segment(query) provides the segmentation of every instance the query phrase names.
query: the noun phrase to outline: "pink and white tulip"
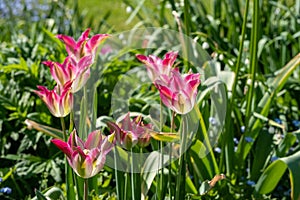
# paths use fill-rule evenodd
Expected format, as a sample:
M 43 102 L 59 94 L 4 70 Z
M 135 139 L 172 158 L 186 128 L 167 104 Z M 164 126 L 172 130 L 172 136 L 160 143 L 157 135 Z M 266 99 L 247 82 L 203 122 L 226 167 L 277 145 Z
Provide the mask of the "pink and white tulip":
M 89 134 L 87 139 L 84 143 L 79 136 L 78 138 L 75 129 L 70 135 L 67 142 L 57 139 L 52 139 L 51 142 L 57 146 L 66 156 L 69 164 L 73 169 L 77 175 L 83 178 L 89 178 L 94 176 L 100 172 L 103 168 L 106 160 L 106 156 L 110 151 L 114 145 L 112 141 L 114 140 L 114 135 L 105 136 L 101 134 L 99 130 L 94 131 Z
M 46 61 L 42 63 L 44 64 L 50 68 L 50 72 L 55 81 L 61 86 L 65 84 L 66 82 L 71 81 L 72 81 L 72 93 L 74 93 L 80 90 L 86 83 L 90 75 L 90 67 L 93 62 L 91 56 L 86 56 L 82 58 L 81 58 L 78 63 L 74 61 L 74 59 L 70 57 L 66 57 L 65 61 L 61 64 L 57 62 L 50 61 Z
M 185 114 L 191 111 L 195 105 L 197 94 L 197 88 L 200 83 L 200 74 L 198 73 L 196 74 L 190 73 L 182 75 L 176 70 L 173 70 L 169 80 L 167 82 L 160 80 L 155 80 L 155 86 L 158 88 L 162 102 L 169 108 L 179 114 Z
M 121 122 L 117 124 L 112 122 L 108 122 L 108 126 L 113 133 L 115 133 L 116 139 L 117 144 L 126 149 L 130 149 L 136 145 L 143 147 L 147 146 L 150 142 L 151 137 L 147 130 L 151 130 L 153 125 L 149 124 L 145 125 L 142 120 L 142 117 L 140 116 L 137 117 L 132 120 L 130 118 L 130 114 L 128 113 Z
M 60 34 L 61 35 L 57 35 L 57 38 L 64 42 L 66 46 L 67 54 L 68 52 L 69 57 L 72 57 L 77 63 L 83 57 L 88 56 L 92 56 L 93 61 L 97 50 L 97 48 L 105 39 L 109 37 L 109 35 L 107 34 L 97 34 L 90 38 L 88 38 L 89 33 L 91 29 L 87 28 L 82 34 L 76 42 L 74 38 L 72 38 L 72 37 Z
M 171 71 L 174 70 L 172 67 L 178 55 L 178 52 L 169 52 L 165 54 L 164 59 L 159 58 L 159 57 L 152 55 L 148 56 L 142 55 L 140 54 L 136 55 L 137 59 L 139 60 L 146 65 L 149 78 L 154 82 L 158 79 L 165 80 L 163 81 L 168 81 L 168 77 L 171 75 Z
M 57 86 L 52 90 L 48 90 L 46 87 L 42 86 L 37 86 L 39 90 L 35 91 L 34 91 L 44 102 L 47 106 L 50 112 L 56 117 L 64 117 L 68 115 L 71 111 L 73 106 L 73 93 L 72 95 L 71 90 L 72 82 L 70 81 L 66 83 L 61 87 Z

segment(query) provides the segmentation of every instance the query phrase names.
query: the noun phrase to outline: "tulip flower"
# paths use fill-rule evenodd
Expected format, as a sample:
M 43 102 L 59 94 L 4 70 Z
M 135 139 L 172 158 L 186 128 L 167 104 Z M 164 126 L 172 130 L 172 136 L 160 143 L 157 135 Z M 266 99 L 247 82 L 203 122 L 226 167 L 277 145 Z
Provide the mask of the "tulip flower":
M 150 142 L 151 137 L 147 130 L 152 129 L 152 125 L 150 124 L 145 125 L 142 121 L 142 117 L 140 116 L 139 116 L 135 118 L 131 121 L 129 112 L 120 123 L 117 124 L 112 122 L 108 122 L 108 126 L 112 132 L 114 132 L 116 136 L 116 140 L 119 145 L 126 149 L 130 149 L 136 145 L 143 147 L 147 146 Z
M 105 39 L 109 37 L 109 35 L 107 34 L 99 34 L 95 35 L 89 39 L 88 37 L 90 30 L 90 28 L 84 31 L 78 40 L 79 41 L 75 41 L 72 37 L 64 35 L 57 35 L 57 38 L 64 42 L 65 43 L 67 52 L 69 56 L 73 58 L 78 63 L 80 59 L 85 56 L 90 56 L 94 59 L 97 49 L 97 48 Z
M 192 110 L 196 101 L 197 92 L 197 88 L 200 83 L 200 74 L 196 74 L 190 73 L 182 75 L 176 70 L 172 70 L 170 78 L 167 82 L 160 80 L 155 80 L 155 86 L 158 88 L 162 102 L 168 107 L 174 111 L 179 114 L 186 114 Z
M 38 90 L 39 91 L 34 91 L 44 102 L 47 106 L 50 112 L 56 117 L 64 117 L 68 115 L 70 113 L 73 106 L 73 95 L 71 92 L 71 87 L 72 83 L 73 82 L 69 81 L 61 87 L 57 86 L 52 90 L 48 90 L 46 87 L 42 86 L 37 86 Z
M 137 56 L 136 54 L 137 59 L 139 60 L 146 65 L 149 78 L 154 82 L 158 79 L 161 79 L 166 81 L 167 82 L 168 81 L 168 77 L 171 75 L 172 67 L 178 55 L 178 53 L 176 52 L 169 52 L 165 54 L 164 59 L 162 59 L 153 55 L 147 56 L 138 54 Z
M 62 64 L 57 62 L 50 61 L 46 61 L 42 63 L 44 64 L 50 68 L 50 72 L 55 81 L 61 86 L 65 84 L 66 82 L 71 81 L 72 81 L 72 93 L 74 93 L 78 91 L 84 86 L 88 79 L 90 75 L 90 67 L 93 62 L 91 56 L 86 56 L 82 58 L 81 58 L 78 63 L 71 57 L 67 57 L 63 63 Z
M 94 131 L 89 134 L 87 139 L 84 143 L 79 136 L 78 137 L 74 129 L 72 133 L 71 133 L 67 142 L 57 139 L 52 139 L 51 142 L 57 146 L 67 157 L 68 162 L 77 175 L 83 178 L 89 178 L 94 176 L 100 172 L 103 168 L 106 160 L 106 156 L 110 151 L 114 145 L 112 141 L 114 140 L 114 135 L 105 136 L 101 134 L 99 130 Z

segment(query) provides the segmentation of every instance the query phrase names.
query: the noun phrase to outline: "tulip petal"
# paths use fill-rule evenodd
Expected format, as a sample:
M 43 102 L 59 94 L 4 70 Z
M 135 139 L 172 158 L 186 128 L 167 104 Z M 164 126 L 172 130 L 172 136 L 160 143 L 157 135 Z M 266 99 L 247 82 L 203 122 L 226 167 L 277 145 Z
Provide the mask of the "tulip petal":
M 66 46 L 66 49 L 69 55 L 75 55 L 76 53 L 76 42 L 73 38 L 69 36 L 63 35 L 59 34 L 61 35 L 57 35 L 57 38 L 64 42 Z
M 66 154 L 67 157 L 71 158 L 72 156 L 73 151 L 72 150 L 69 145 L 65 142 L 58 139 L 52 139 L 51 142 L 56 146 L 65 154 Z
M 89 53 L 95 53 L 95 52 L 97 48 L 105 39 L 109 37 L 109 35 L 107 34 L 96 34 L 98 35 L 94 35 L 90 40 L 89 39 L 85 46 L 86 51 Z
M 88 178 L 93 176 L 97 174 L 99 171 L 97 173 L 95 172 L 93 173 L 94 166 L 93 165 L 93 161 L 90 157 L 86 157 L 86 158 L 82 164 L 81 169 L 83 169 L 83 172 L 82 177 L 84 178 Z
M 87 139 L 84 145 L 84 148 L 87 149 L 92 149 L 97 147 L 101 145 L 102 138 L 101 133 L 99 130 L 96 130 L 94 131 L 89 134 Z
M 85 30 L 79 38 L 76 45 L 77 48 L 80 48 L 84 42 L 88 40 L 88 36 L 91 29 L 89 28 Z

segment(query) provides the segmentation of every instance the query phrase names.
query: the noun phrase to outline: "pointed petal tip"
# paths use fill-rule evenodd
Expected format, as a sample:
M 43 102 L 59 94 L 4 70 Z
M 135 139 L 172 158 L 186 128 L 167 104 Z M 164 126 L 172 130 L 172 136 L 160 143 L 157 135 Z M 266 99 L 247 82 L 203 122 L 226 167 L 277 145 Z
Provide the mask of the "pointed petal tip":
M 45 65 L 49 67 L 54 63 L 52 61 L 44 61 L 41 63 Z
M 147 59 L 148 57 L 144 55 L 140 54 L 136 54 L 136 58 L 140 61 L 143 62 L 147 61 Z

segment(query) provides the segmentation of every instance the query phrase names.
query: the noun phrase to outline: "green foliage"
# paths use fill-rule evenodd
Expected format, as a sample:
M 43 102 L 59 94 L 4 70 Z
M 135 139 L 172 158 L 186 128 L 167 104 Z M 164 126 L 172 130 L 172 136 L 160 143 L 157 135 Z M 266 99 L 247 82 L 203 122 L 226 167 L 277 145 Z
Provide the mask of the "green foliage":
M 10 197 L 16 199 L 46 199 L 46 197 L 61 199 L 65 191 L 63 170 L 65 161 L 62 155 L 50 142 L 51 137 L 62 137 L 59 120 L 51 116 L 45 105 L 33 92 L 37 85 L 46 85 L 51 89 L 55 86 L 48 68 L 42 65 L 42 61 L 51 60 L 62 61 L 66 54 L 64 47 L 54 35 L 61 33 L 77 37 L 87 27 L 91 27 L 94 33 L 112 32 L 126 30 L 133 27 L 163 26 L 177 31 L 180 29 L 204 47 L 211 56 L 211 61 L 205 63 L 203 76 L 205 80 L 202 84 L 197 106 L 201 112 L 196 112 L 195 119 L 200 120 L 200 127 L 187 153 L 186 166 L 187 199 L 253 199 L 290 198 L 299 199 L 299 149 L 299 117 L 300 71 L 299 67 L 300 37 L 300 3 L 296 1 L 244 1 L 240 0 L 186 1 L 176 1 L 170 0 L 152 1 L 125 0 L 116 6 L 124 10 L 129 7 L 133 10 L 126 15 L 110 10 L 118 2 L 114 1 L 43 1 L 16 1 L 0 1 L 0 48 L 0 177 L 5 179 L 3 184 L 14 189 Z M 135 58 L 135 53 L 144 53 L 143 50 L 132 50 L 124 49 L 114 56 L 107 54 L 100 56 L 97 63 L 106 63 L 101 70 L 101 79 L 95 85 L 96 91 L 93 96 L 96 113 L 92 120 L 100 116 L 104 119 L 111 117 L 111 94 L 121 75 L 139 65 Z M 116 199 L 116 179 L 117 175 L 122 183 L 126 181 L 122 173 L 105 168 L 104 172 L 91 181 L 94 188 L 93 199 Z M 148 85 L 144 85 L 132 94 L 129 102 L 131 111 L 147 114 L 152 105 L 159 104 L 158 94 Z M 217 106 L 216 113 L 219 118 L 226 118 L 222 134 L 211 148 L 221 151 L 212 151 L 206 138 L 210 127 L 211 105 L 212 100 Z M 145 196 L 154 197 L 160 185 L 157 181 L 155 172 L 144 173 L 140 192 Z M 25 119 L 33 120 L 49 131 L 48 135 L 26 128 Z M 170 168 L 164 168 L 164 179 L 171 173 L 173 182 L 178 169 L 178 162 L 173 162 Z M 153 133 L 157 139 L 166 142 L 177 139 L 176 135 L 171 134 L 163 136 L 157 133 Z M 208 183 L 219 173 L 226 173 L 226 178 L 217 182 L 213 187 Z M 221 95 L 211 99 L 215 85 L 219 85 Z M 150 169 L 155 165 L 153 160 L 146 163 L 145 170 Z M 177 11 L 179 24 L 172 14 L 173 10 Z M 223 98 L 229 101 L 227 105 L 216 100 Z M 170 127 L 164 127 L 164 132 L 170 132 Z M 7 13 L 3 9 L 3 5 L 7 6 Z M 103 11 L 99 17 L 99 6 Z M 152 147 L 157 149 L 156 144 L 152 143 Z M 50 131 L 47 127 L 57 128 Z M 84 7 L 88 12 L 81 12 Z M 117 186 L 123 191 L 123 186 Z M 220 85 L 219 80 L 225 82 Z M 82 118 L 81 124 L 86 121 Z

